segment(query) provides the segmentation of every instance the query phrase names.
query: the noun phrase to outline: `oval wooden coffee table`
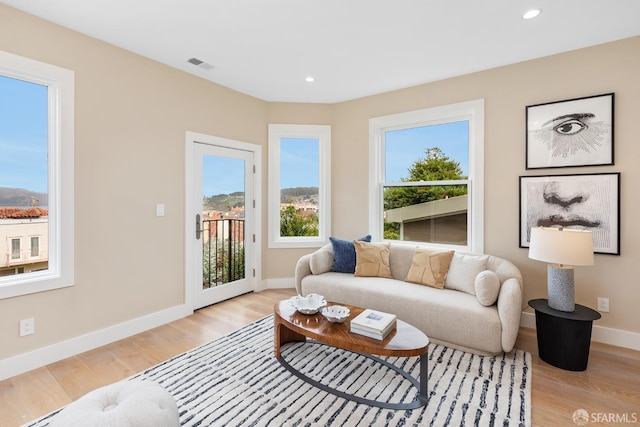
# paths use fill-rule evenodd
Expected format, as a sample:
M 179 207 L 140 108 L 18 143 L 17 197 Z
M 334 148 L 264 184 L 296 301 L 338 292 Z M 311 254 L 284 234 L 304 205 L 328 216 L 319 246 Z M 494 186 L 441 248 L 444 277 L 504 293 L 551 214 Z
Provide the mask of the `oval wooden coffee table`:
M 398 410 L 413 409 L 426 405 L 428 398 L 427 392 L 428 374 L 428 351 L 429 339 L 424 333 L 413 326 L 398 319 L 396 328 L 383 341 L 350 332 L 350 320 L 362 312 L 364 308 L 342 304 L 350 309 L 350 317 L 342 324 L 329 322 L 322 314 L 306 315 L 299 312 L 285 299 L 274 306 L 274 345 L 276 358 L 286 369 L 301 379 L 325 391 L 346 399 L 378 407 Z M 295 342 L 305 342 L 307 338 L 332 346 L 357 353 L 377 361 L 401 375 L 417 388 L 418 394 L 414 401 L 407 403 L 397 403 L 381 402 L 347 394 L 311 379 L 291 366 L 281 355 L 281 346 L 286 343 Z M 401 357 L 420 356 L 420 370 L 419 381 L 397 367 L 373 355 Z M 328 303 L 329 306 L 340 303 Z

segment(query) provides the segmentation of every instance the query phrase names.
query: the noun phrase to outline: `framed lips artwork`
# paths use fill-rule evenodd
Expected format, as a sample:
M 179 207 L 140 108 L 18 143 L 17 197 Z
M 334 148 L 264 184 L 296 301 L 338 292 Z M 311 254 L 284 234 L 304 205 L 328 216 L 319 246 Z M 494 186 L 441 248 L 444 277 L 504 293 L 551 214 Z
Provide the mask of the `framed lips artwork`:
M 531 176 L 520 176 L 520 248 L 529 248 L 531 228 L 539 226 L 550 227 L 563 227 L 593 231 L 594 253 L 620 255 L 620 173 L 597 173 L 589 174 Z

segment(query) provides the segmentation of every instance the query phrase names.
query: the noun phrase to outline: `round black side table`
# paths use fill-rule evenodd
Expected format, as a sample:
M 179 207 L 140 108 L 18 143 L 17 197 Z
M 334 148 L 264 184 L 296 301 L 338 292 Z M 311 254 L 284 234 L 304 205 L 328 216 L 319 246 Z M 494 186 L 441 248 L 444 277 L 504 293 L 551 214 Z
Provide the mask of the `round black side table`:
M 533 299 L 527 304 L 535 310 L 539 357 L 544 361 L 559 368 L 572 371 L 583 371 L 587 368 L 593 321 L 598 319 L 602 316 L 596 311 L 576 303 L 574 312 L 564 312 L 549 308 L 547 299 Z

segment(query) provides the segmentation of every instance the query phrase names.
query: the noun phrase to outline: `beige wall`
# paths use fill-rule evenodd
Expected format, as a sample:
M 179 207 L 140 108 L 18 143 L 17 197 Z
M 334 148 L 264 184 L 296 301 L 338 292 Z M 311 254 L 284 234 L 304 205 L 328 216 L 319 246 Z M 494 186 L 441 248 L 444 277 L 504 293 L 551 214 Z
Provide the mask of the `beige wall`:
M 0 4 L 0 49 L 74 70 L 76 74 L 75 218 L 76 282 L 73 287 L 0 301 L 0 360 L 183 303 L 184 295 L 184 137 L 187 130 L 263 145 L 263 195 L 267 187 L 267 123 L 332 124 L 333 236 L 358 237 L 368 233 L 368 120 L 372 117 L 481 98 L 486 99 L 486 153 L 485 252 L 512 259 L 525 275 L 525 298 L 545 297 L 545 264 L 528 260 L 526 250 L 518 248 L 518 176 L 524 175 L 524 109 L 526 105 L 608 92 L 616 92 L 616 166 L 567 169 L 566 173 L 622 171 L 622 257 L 596 255 L 596 266 L 576 269 L 577 302 L 594 307 L 596 295 L 611 298 L 611 311 L 597 324 L 640 333 L 640 316 L 636 308 L 640 296 L 633 263 L 640 258 L 639 233 L 630 220 L 640 206 L 634 190 L 640 180 L 635 163 L 640 157 L 640 147 L 635 138 L 635 119 L 640 113 L 640 37 L 425 85 L 333 105 L 267 103 L 205 81 L 4 6 Z M 268 250 L 266 244 L 266 202 L 263 198 L 263 279 L 291 278 L 297 257 L 311 250 Z M 18 320 L 35 316 L 36 335 L 18 338 Z M 155 217 L 155 203 L 166 204 L 166 217 Z

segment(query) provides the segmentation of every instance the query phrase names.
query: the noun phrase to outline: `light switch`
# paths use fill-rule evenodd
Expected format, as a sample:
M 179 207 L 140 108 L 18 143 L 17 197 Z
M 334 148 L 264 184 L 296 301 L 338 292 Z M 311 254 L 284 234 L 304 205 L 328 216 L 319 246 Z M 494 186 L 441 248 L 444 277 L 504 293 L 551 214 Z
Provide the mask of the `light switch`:
M 165 215 L 165 205 L 163 204 L 157 204 L 156 207 L 156 216 L 160 217 Z

